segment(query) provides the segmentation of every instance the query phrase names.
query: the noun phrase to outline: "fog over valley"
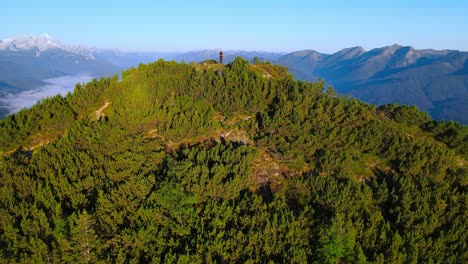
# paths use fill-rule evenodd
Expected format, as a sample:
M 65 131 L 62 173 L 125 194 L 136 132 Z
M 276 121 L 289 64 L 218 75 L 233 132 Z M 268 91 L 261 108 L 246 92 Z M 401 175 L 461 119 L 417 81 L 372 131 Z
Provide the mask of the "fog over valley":
M 0 97 L 0 111 L 9 114 L 15 113 L 24 108 L 28 108 L 45 98 L 54 96 L 58 94 L 65 96 L 69 92 L 73 92 L 74 88 L 77 83 L 86 83 L 94 78 L 86 72 L 81 74 L 65 76 L 43 80 L 46 84 L 37 88 L 16 93 L 3 93 Z

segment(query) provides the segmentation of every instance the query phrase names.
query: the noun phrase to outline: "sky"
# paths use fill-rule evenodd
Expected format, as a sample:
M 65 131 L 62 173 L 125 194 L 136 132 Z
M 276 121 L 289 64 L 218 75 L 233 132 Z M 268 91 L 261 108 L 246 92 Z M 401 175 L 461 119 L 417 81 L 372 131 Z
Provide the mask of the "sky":
M 191 1 L 171 0 L 158 1 L 142 0 L 62 0 L 58 1 L 52 0 L 3 0 L 0 9 L 2 25 L 0 29 L 0 39 L 22 35 L 48 34 L 65 44 L 73 45 L 82 44 L 90 47 L 119 49 L 126 51 L 146 51 L 175 52 L 219 48 L 226 50 L 273 51 L 287 52 L 306 49 L 312 49 L 326 53 L 332 53 L 347 47 L 360 46 L 367 50 L 374 48 L 397 44 L 416 48 L 453 49 L 468 51 L 468 0 L 404 0 L 383 1 L 375 0 L 334 0 L 320 1 L 308 0 L 304 1 L 290 0 L 280 1 L 246 0 L 215 1 L 195 0 Z

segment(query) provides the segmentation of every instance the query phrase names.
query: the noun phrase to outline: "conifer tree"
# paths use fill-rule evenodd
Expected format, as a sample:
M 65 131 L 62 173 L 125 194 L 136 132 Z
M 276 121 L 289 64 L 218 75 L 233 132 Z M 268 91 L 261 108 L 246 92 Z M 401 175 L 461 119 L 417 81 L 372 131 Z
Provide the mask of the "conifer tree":
M 97 254 L 99 244 L 99 240 L 94 230 L 94 221 L 91 214 L 90 216 L 85 209 L 83 212 L 74 217 L 73 222 L 70 233 L 72 259 L 78 263 L 95 263 L 97 259 Z

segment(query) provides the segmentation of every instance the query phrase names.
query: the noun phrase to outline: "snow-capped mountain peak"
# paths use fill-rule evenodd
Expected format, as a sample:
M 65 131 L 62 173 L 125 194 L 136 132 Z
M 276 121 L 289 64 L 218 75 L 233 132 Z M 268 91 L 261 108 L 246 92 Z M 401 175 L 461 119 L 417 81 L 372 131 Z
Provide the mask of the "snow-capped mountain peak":
M 36 49 L 40 51 L 44 51 L 51 48 L 61 48 L 61 44 L 57 41 L 52 39 L 48 34 L 42 34 L 44 35 L 34 36 L 24 35 L 13 38 L 4 39 L 0 45 L 0 49 L 7 49 L 12 51 Z
M 53 39 L 50 35 L 46 34 L 36 36 L 24 35 L 18 36 L 14 38 L 8 38 L 0 41 L 0 50 L 18 51 L 27 50 L 32 50 L 36 51 L 36 56 L 40 56 L 40 53 L 52 49 L 57 49 L 76 54 L 88 57 L 90 59 L 94 59 L 93 50 L 85 46 L 73 46 L 63 45 L 60 41 Z

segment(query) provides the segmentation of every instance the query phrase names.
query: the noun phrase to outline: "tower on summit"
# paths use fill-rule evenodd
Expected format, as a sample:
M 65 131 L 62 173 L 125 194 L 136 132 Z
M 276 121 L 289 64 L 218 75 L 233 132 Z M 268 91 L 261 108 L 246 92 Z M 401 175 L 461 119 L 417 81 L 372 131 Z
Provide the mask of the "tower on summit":
M 219 53 L 219 64 L 223 64 L 223 54 L 222 49 Z

